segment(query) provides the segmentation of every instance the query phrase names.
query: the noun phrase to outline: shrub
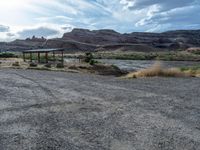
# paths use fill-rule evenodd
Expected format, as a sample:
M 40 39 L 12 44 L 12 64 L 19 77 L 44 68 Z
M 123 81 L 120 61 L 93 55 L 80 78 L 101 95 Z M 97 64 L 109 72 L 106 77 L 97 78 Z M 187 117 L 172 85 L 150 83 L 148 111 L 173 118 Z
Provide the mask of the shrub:
M 55 66 L 58 68 L 64 68 L 64 67 L 63 63 L 59 63 Z
M 90 60 L 89 64 L 92 65 L 96 64 L 95 63 L 95 61 L 94 60 Z
M 32 62 L 31 64 L 30 62 L 30 67 L 37 67 L 37 64 Z
M 20 66 L 20 63 L 19 62 L 15 62 L 11 65 L 13 66 L 17 66 L 16 67 Z
M 45 63 L 45 67 L 50 68 L 52 67 L 52 64 L 51 63 L 47 63 L 46 65 Z
M 110 66 L 117 70 L 119 70 L 119 66 L 118 68 L 116 65 L 112 65 Z
M 85 53 L 85 55 L 84 62 L 89 63 L 91 63 L 89 62 L 95 58 L 93 56 L 92 53 L 88 52 L 90 53 Z
M 8 52 L 3 52 L 5 53 L 0 53 L 0 58 L 12 58 L 16 57 L 16 55 L 12 53 Z
M 130 73 L 126 76 L 129 78 L 147 77 L 153 77 L 157 76 L 166 77 L 179 77 L 192 76 L 191 74 L 182 72 L 181 70 L 173 68 L 169 69 L 166 69 L 162 68 L 161 64 L 158 62 L 156 63 L 152 66 L 152 67 L 135 72 L 131 73 Z
M 198 55 L 200 55 L 200 49 L 195 49 L 197 50 L 192 50 L 191 53 Z
M 98 61 L 94 60 L 90 60 L 89 64 L 92 65 L 94 65 L 98 63 Z
M 200 75 L 200 67 L 198 64 L 197 66 L 185 67 L 180 68 L 181 71 L 186 73 L 190 74 L 195 77 L 199 77 Z

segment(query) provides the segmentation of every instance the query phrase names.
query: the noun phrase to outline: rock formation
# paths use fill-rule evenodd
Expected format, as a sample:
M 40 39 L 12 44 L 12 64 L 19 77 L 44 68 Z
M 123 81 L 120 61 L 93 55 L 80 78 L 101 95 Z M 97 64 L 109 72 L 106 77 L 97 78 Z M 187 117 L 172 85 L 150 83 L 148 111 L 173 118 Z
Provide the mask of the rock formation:
M 69 51 L 97 51 L 104 50 L 111 51 L 115 50 L 128 51 L 146 51 L 144 52 L 154 51 L 185 50 L 192 47 L 200 47 L 200 30 L 183 30 L 171 31 L 160 33 L 135 32 L 131 33 L 122 34 L 115 31 L 106 29 L 102 30 L 95 30 L 91 31 L 86 29 L 74 29 L 70 32 L 66 33 L 60 38 L 50 39 L 38 38 L 34 37 L 31 39 L 29 38 L 25 40 L 16 40 L 12 42 L 6 43 L 0 43 L 0 50 L 18 51 L 27 50 L 37 48 L 65 48 Z

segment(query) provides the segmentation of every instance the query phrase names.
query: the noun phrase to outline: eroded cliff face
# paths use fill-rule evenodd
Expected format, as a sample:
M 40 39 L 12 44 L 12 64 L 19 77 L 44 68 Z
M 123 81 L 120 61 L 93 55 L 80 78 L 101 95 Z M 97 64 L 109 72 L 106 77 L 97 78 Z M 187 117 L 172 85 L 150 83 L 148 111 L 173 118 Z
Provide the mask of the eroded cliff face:
M 8 43 L 0 43 L 0 48 L 3 50 L 9 50 L 18 51 L 31 49 L 36 48 L 66 48 L 66 50 L 79 51 L 83 51 L 88 50 L 92 51 L 99 50 L 106 50 L 143 51 L 152 51 L 159 50 L 157 51 L 174 50 L 184 50 L 188 48 L 195 47 L 200 47 L 200 30 L 183 30 L 171 31 L 160 33 L 153 33 L 137 32 L 122 34 L 117 32 L 113 30 L 95 30 L 91 31 L 86 29 L 73 29 L 72 31 L 64 34 L 62 38 L 51 39 L 47 40 L 43 38 L 35 38 L 23 40 L 16 40 L 12 42 Z

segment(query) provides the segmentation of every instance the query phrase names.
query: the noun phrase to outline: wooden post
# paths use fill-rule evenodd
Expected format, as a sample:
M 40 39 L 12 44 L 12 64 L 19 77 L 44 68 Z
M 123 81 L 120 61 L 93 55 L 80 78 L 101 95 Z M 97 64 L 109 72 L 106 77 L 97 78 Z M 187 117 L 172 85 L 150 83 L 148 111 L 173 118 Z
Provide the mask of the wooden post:
M 30 53 L 30 57 L 31 63 L 33 61 L 32 57 L 32 53 Z
M 64 51 L 62 51 L 62 65 L 64 65 Z
M 25 55 L 24 51 L 23 53 L 23 58 L 24 62 L 26 62 Z
M 40 52 L 38 52 L 38 63 L 42 62 L 40 60 Z
M 53 57 L 54 63 L 56 61 L 55 56 L 55 52 L 53 50 Z
M 48 63 L 48 52 L 46 52 L 45 55 L 46 59 L 46 63 Z

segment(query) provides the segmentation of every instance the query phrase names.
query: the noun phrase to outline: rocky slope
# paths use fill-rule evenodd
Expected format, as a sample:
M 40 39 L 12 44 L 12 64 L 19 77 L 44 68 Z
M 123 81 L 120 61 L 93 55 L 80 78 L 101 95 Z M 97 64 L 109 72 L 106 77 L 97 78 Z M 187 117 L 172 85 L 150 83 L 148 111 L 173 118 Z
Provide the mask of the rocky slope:
M 133 51 L 143 51 L 150 52 L 148 51 L 180 50 L 178 49 L 184 50 L 188 48 L 195 47 L 200 47 L 200 30 L 183 30 L 171 31 L 160 33 L 135 32 L 127 34 L 121 34 L 113 30 L 96 30 L 92 31 L 85 29 L 75 29 L 70 32 L 64 34 L 62 38 L 51 39 L 47 40 L 43 38 L 35 38 L 23 40 L 16 40 L 12 42 L 8 43 L 0 43 L 0 50 L 13 50 L 18 51 L 37 48 L 65 48 L 70 51 L 84 51 L 88 50 L 92 51 L 99 50 L 110 50 Z

